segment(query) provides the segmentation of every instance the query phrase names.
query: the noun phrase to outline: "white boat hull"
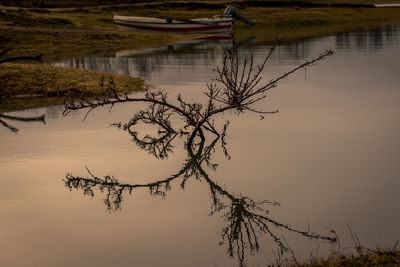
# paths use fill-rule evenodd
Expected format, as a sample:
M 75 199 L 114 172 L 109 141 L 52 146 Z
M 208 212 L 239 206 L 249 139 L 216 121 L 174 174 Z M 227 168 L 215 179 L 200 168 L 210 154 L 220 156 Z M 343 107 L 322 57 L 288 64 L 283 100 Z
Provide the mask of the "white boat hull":
M 227 33 L 232 31 L 233 22 L 233 18 L 221 18 L 211 19 L 207 18 L 188 20 L 162 19 L 154 18 L 140 17 L 120 16 L 116 15 L 114 18 L 115 24 L 121 29 L 125 29 L 134 30 L 140 32 L 148 32 L 171 33 Z

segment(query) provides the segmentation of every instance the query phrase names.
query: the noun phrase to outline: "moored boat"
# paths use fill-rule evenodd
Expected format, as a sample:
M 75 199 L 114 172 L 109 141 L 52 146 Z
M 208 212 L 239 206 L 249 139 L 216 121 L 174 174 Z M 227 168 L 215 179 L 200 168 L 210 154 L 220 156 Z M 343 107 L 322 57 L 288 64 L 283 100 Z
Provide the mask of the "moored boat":
M 137 31 L 146 32 L 182 33 L 226 33 L 232 31 L 233 22 L 233 18 L 229 17 L 213 18 L 203 18 L 187 20 L 183 19 L 167 18 L 136 17 L 134 16 L 123 16 L 115 15 L 114 18 L 115 24 L 121 29 L 129 29 Z
M 234 7 L 228 6 L 222 15 L 218 15 L 211 18 L 185 19 L 168 17 L 164 18 L 143 17 L 133 16 L 125 16 L 115 15 L 114 18 L 115 24 L 121 29 L 128 29 L 143 32 L 181 33 L 196 33 L 219 34 L 231 33 L 233 27 L 234 19 L 240 20 L 248 24 L 253 25 L 255 22 L 240 15 Z

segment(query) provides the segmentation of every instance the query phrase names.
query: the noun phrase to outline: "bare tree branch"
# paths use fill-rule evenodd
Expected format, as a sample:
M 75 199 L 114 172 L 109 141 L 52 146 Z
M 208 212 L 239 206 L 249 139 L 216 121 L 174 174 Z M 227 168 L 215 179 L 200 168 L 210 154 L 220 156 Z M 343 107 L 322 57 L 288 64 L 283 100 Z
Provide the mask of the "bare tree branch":
M 141 97 L 118 95 L 116 86 L 111 77 L 108 87 L 101 83 L 104 93 L 102 97 L 97 99 L 91 99 L 81 98 L 76 101 L 72 98 L 65 106 L 64 116 L 73 110 L 86 109 L 90 112 L 98 107 L 128 102 L 148 102 L 147 108 L 136 113 L 130 121 L 123 125 L 120 122 L 117 126 L 129 132 L 136 144 L 158 158 L 166 158 L 173 148 L 172 142 L 177 135 L 189 135 L 185 145 L 188 155 L 184 165 L 178 172 L 166 178 L 147 184 L 125 184 L 110 176 L 99 178 L 95 176 L 88 170 L 89 177 L 78 177 L 68 173 L 64 180 L 66 187 L 83 191 L 85 195 L 94 196 L 96 187 L 106 194 L 104 201 L 108 211 L 120 209 L 125 191 L 131 194 L 139 188 L 147 188 L 151 195 L 165 197 L 167 192 L 171 189 L 171 184 L 180 178 L 179 186 L 183 189 L 189 179 L 203 180 L 207 183 L 212 201 L 210 215 L 220 213 L 226 224 L 221 231 L 221 244 L 227 245 L 228 255 L 237 258 L 241 266 L 245 263 L 245 254 L 258 252 L 260 248 L 260 236 L 264 235 L 272 238 L 282 251 L 288 250 L 287 244 L 278 235 L 278 231 L 285 231 L 297 234 L 307 238 L 332 242 L 336 242 L 336 237 L 320 235 L 309 230 L 300 230 L 278 221 L 270 217 L 268 207 L 278 205 L 280 203 L 268 201 L 256 201 L 241 195 L 234 194 L 223 188 L 210 178 L 205 168 L 215 171 L 218 165 L 212 161 L 211 156 L 215 149 L 216 144 L 220 140 L 225 155 L 230 158 L 226 148 L 225 137 L 229 121 L 225 123 L 222 133 L 218 132 L 214 124 L 214 116 L 229 111 L 234 111 L 240 114 L 246 110 L 258 114 L 273 114 L 278 111 L 267 111 L 257 110 L 254 105 L 264 99 L 267 91 L 276 86 L 278 82 L 296 71 L 310 66 L 332 54 L 332 51 L 327 51 L 268 82 L 263 84 L 261 74 L 273 52 L 274 48 L 268 51 L 260 64 L 256 65 L 253 56 L 245 57 L 242 62 L 236 47 L 224 50 L 221 66 L 215 69 L 216 74 L 215 83 L 207 83 L 207 90 L 204 94 L 207 98 L 204 104 L 195 102 L 188 102 L 178 95 L 174 103 L 169 100 L 166 93 L 147 90 L 145 95 Z M 141 139 L 135 129 L 138 122 L 158 126 L 158 133 L 154 136 L 146 135 Z M 207 132 L 213 134 L 217 137 L 207 146 L 205 137 Z M 179 129 L 172 125 L 173 118 L 179 119 L 184 125 Z
M 188 128 L 191 128 L 191 132 L 188 137 L 187 145 L 190 146 L 195 138 L 204 130 L 216 133 L 213 124 L 213 117 L 218 114 L 223 113 L 229 110 L 233 110 L 239 113 L 246 111 L 262 114 L 274 114 L 278 110 L 270 111 L 256 110 L 253 106 L 266 97 L 265 93 L 272 88 L 276 87 L 278 82 L 293 73 L 301 69 L 308 67 L 325 58 L 333 54 L 329 49 L 314 59 L 308 60 L 295 68 L 262 85 L 262 79 L 261 74 L 272 54 L 275 48 L 269 49 L 260 65 L 256 65 L 253 56 L 248 56 L 244 58 L 243 63 L 240 59 L 237 47 L 233 47 L 225 50 L 223 56 L 221 65 L 215 69 L 216 74 L 215 83 L 211 83 L 207 85 L 207 90 L 204 94 L 208 98 L 205 105 L 196 102 L 190 103 L 185 100 L 179 95 L 177 97 L 178 104 L 174 104 L 167 98 L 167 94 L 160 91 L 150 91 L 148 88 L 144 97 L 135 97 L 126 95 L 122 96 L 118 96 L 115 83 L 111 80 L 112 86 L 103 87 L 104 92 L 102 97 L 94 100 L 83 98 L 77 99 L 71 99 L 65 105 L 64 116 L 74 110 L 84 109 L 88 109 L 87 116 L 89 112 L 96 108 L 108 105 L 112 106 L 118 103 L 133 102 L 146 102 L 150 104 L 147 109 L 136 114 L 129 124 L 132 126 L 139 120 L 152 122 L 168 131 L 184 131 Z M 184 121 L 183 129 L 178 130 L 174 130 L 169 122 L 174 115 Z

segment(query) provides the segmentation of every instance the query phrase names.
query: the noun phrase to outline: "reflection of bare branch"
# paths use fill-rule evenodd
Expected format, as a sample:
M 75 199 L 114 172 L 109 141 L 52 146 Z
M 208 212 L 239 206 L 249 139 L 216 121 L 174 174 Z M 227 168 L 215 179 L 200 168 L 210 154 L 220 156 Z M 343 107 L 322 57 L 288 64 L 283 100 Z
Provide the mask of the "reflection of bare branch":
M 46 123 L 45 120 L 45 115 L 43 115 L 36 117 L 27 117 L 13 116 L 2 114 L 0 114 L 0 124 L 7 128 L 13 132 L 16 133 L 18 132 L 18 128 L 12 126 L 5 122 L 4 120 L 9 120 L 23 122 L 35 122 L 35 121 Z
M 328 241 L 331 242 L 337 242 L 335 237 L 324 236 L 308 231 L 302 231 L 281 223 L 268 217 L 268 210 L 264 208 L 264 204 L 275 205 L 280 205 L 276 202 L 271 202 L 266 200 L 258 202 L 254 201 L 250 198 L 241 196 L 237 197 L 222 188 L 211 179 L 201 166 L 201 162 L 194 161 L 195 165 L 202 177 L 209 185 L 211 194 L 213 199 L 212 214 L 228 209 L 223 216 L 228 224 L 222 231 L 222 240 L 221 244 L 228 243 L 228 254 L 231 256 L 237 256 L 241 265 L 244 263 L 245 253 L 247 247 L 251 253 L 259 251 L 259 240 L 258 235 L 261 233 L 267 234 L 277 243 L 281 250 L 286 251 L 288 248 L 273 230 L 285 230 L 296 233 L 308 238 Z M 223 204 L 220 200 L 221 195 L 230 200 L 230 205 Z M 193 154 L 191 149 L 187 149 L 191 158 L 197 159 L 197 156 Z
M 81 98 L 76 101 L 73 99 L 65 105 L 64 116 L 73 110 L 83 109 L 87 108 L 89 110 L 87 114 L 92 110 L 98 107 L 109 105 L 113 106 L 118 103 L 133 102 L 145 102 L 150 105 L 145 111 L 141 111 L 135 115 L 131 122 L 127 124 L 129 127 L 135 124 L 137 120 L 148 121 L 156 124 L 168 131 L 173 131 L 170 122 L 172 116 L 177 116 L 182 121 L 184 121 L 183 129 L 192 128 L 190 136 L 189 134 L 187 145 L 190 146 L 195 138 L 201 135 L 204 130 L 216 133 L 213 123 L 213 117 L 218 114 L 223 113 L 229 110 L 234 110 L 240 113 L 244 111 L 249 111 L 261 114 L 269 114 L 278 112 L 276 111 L 259 111 L 254 108 L 253 105 L 266 97 L 265 93 L 270 89 L 276 87 L 278 82 L 298 70 L 311 65 L 327 57 L 333 53 L 332 51 L 326 51 L 316 58 L 308 61 L 268 82 L 263 84 L 261 74 L 274 49 L 269 50 L 260 66 L 255 64 L 253 56 L 246 57 L 243 62 L 240 59 L 237 47 L 233 45 L 233 48 L 226 49 L 224 53 L 221 66 L 215 69 L 217 76 L 215 81 L 219 84 L 211 83 L 207 85 L 207 90 L 204 94 L 207 98 L 205 105 L 196 102 L 190 103 L 183 99 L 179 94 L 176 99 L 178 103 L 174 104 L 167 98 L 167 94 L 160 91 L 151 92 L 148 89 L 144 97 L 118 96 L 114 82 L 113 86 L 103 87 L 104 91 L 103 97 L 93 100 Z
M 0 59 L 0 64 L 8 62 L 18 61 L 27 60 L 33 60 L 40 61 L 42 57 L 42 54 L 35 56 L 16 56 Z M 12 48 L 5 48 L 7 49 L 2 49 L 4 50 L 0 52 L 0 57 L 7 53 L 8 52 L 12 50 Z
M 1 124 L 5 127 L 12 131 L 12 132 L 16 133 L 18 132 L 18 128 L 16 128 L 8 124 L 4 121 L 0 119 L 0 124 Z
M 5 119 L 14 120 L 12 121 L 28 122 L 39 121 L 45 123 L 45 115 L 43 115 L 35 117 L 27 117 L 13 116 L 2 114 L 0 114 L 0 117 Z
M 178 134 L 172 134 L 168 132 L 166 132 L 158 138 L 153 137 L 149 135 L 147 135 L 141 139 L 139 138 L 138 137 L 136 132 L 130 132 L 133 139 L 138 146 L 143 149 L 146 150 L 157 158 L 160 159 L 167 158 L 169 153 L 173 153 L 173 147 L 171 142 L 174 140 L 177 135 Z
M 223 215 L 228 225 L 223 229 L 221 234 L 223 242 L 221 244 L 228 243 L 228 252 L 230 256 L 237 256 L 241 264 L 243 264 L 245 256 L 245 249 L 249 249 L 250 253 L 258 252 L 260 247 L 259 238 L 260 232 L 270 236 L 282 251 L 287 251 L 288 248 L 281 238 L 279 238 L 276 232 L 278 230 L 285 230 L 289 232 L 293 232 L 301 235 L 307 238 L 322 240 L 330 242 L 336 242 L 336 237 L 326 236 L 310 232 L 309 230 L 305 231 L 299 230 L 277 221 L 268 217 L 268 210 L 263 207 L 266 204 L 279 205 L 278 203 L 265 201 L 260 202 L 256 202 L 246 197 L 235 197 L 231 196 L 231 205 L 229 210 L 223 214 Z
M 170 182 L 181 176 L 184 178 L 181 184 L 182 189 L 184 187 L 186 179 L 194 175 L 191 171 L 191 164 L 189 161 L 179 172 L 165 179 L 146 184 L 126 184 L 120 183 L 117 179 L 112 176 L 106 176 L 103 178 L 99 178 L 95 176 L 87 169 L 90 176 L 86 178 L 75 176 L 71 174 L 66 174 L 65 186 L 71 190 L 74 189 L 79 189 L 83 191 L 84 195 L 94 196 L 94 188 L 98 188 L 102 192 L 106 192 L 106 196 L 104 200 L 107 210 L 111 211 L 114 210 L 119 210 L 121 207 L 121 203 L 123 200 L 123 193 L 127 192 L 132 195 L 133 190 L 139 188 L 148 188 L 151 196 L 160 196 L 165 197 L 167 191 L 171 190 Z
M 270 205 L 276 206 L 280 203 L 267 201 L 255 201 L 247 197 L 236 196 L 224 189 L 209 177 L 203 166 L 206 166 L 212 169 L 216 169 L 216 164 L 211 163 L 211 156 L 219 137 L 212 141 L 209 145 L 205 146 L 205 138 L 201 138 L 200 142 L 194 143 L 188 149 L 188 158 L 183 166 L 177 173 L 166 178 L 158 181 L 146 184 L 123 184 L 113 177 L 107 176 L 103 178 L 98 178 L 89 172 L 90 176 L 88 178 L 76 177 L 68 173 L 64 181 L 66 186 L 70 189 L 81 189 L 85 195 L 94 196 L 94 188 L 98 188 L 101 192 L 105 192 L 106 196 L 104 202 L 108 210 L 117 210 L 121 208 L 121 204 L 124 192 L 131 194 L 135 189 L 142 188 L 148 188 L 151 195 L 165 197 L 167 191 L 171 190 L 171 183 L 176 179 L 181 178 L 180 187 L 184 188 L 185 184 L 189 178 L 193 177 L 197 180 L 205 180 L 209 187 L 212 200 L 211 215 L 221 213 L 227 224 L 221 231 L 221 245 L 226 244 L 228 248 L 228 253 L 231 257 L 235 257 L 239 260 L 240 266 L 244 264 L 246 252 L 252 253 L 258 252 L 260 248 L 260 238 L 262 234 L 266 235 L 271 237 L 283 252 L 287 247 L 278 235 L 277 231 L 286 230 L 286 231 L 296 233 L 308 238 L 336 242 L 336 237 L 324 236 L 308 231 L 299 230 L 277 221 L 269 217 L 269 210 L 266 208 Z
M 123 125 L 123 129 L 129 132 L 129 134 L 133 137 L 133 141 L 141 148 L 147 151 L 154 156 L 159 159 L 167 158 L 169 153 L 172 152 L 173 147 L 171 143 L 174 140 L 178 133 L 172 128 L 170 120 L 172 113 L 169 112 L 169 108 L 164 106 L 158 105 L 151 103 L 147 109 L 143 111 L 138 112 L 129 122 Z M 142 138 L 139 137 L 137 132 L 133 130 L 133 126 L 140 122 L 146 124 L 158 126 L 157 134 L 156 136 L 146 135 Z M 118 125 L 118 127 L 121 128 L 121 124 Z M 180 132 L 181 136 L 184 133 Z
M 133 126 L 140 122 L 147 124 L 153 125 L 157 125 L 161 129 L 165 131 L 170 132 L 176 133 L 176 131 L 172 128 L 171 123 L 171 119 L 172 113 L 170 112 L 170 108 L 162 105 L 157 105 L 151 102 L 149 106 L 145 111 L 140 111 L 126 124 L 124 126 L 125 129 L 129 129 Z
M 332 51 L 327 51 L 316 58 L 308 61 L 270 81 L 263 84 L 261 74 L 274 49 L 269 51 L 260 65 L 256 65 L 253 56 L 247 57 L 241 62 L 237 48 L 235 47 L 224 52 L 221 66 L 216 68 L 217 75 L 215 82 L 207 85 L 208 91 L 204 93 L 207 99 L 205 104 L 187 102 L 179 94 L 176 99 L 177 104 L 172 104 L 165 93 L 158 91 L 152 92 L 148 89 L 144 97 L 121 96 L 117 94 L 116 86 L 112 79 L 107 87 L 103 86 L 104 97 L 94 100 L 90 100 L 82 98 L 77 102 L 72 101 L 66 104 L 64 114 L 67 114 L 73 110 L 88 108 L 88 113 L 98 107 L 127 102 L 148 102 L 147 109 L 140 111 L 127 123 L 122 127 L 120 123 L 116 126 L 128 131 L 138 146 L 159 158 L 166 158 L 172 151 L 172 141 L 178 135 L 188 134 L 188 140 L 186 146 L 188 157 L 184 165 L 177 173 L 158 181 L 146 184 L 123 184 L 113 177 L 98 178 L 89 172 L 90 177 L 84 178 L 66 174 L 65 185 L 70 189 L 83 190 L 84 194 L 94 196 L 94 187 L 106 192 L 105 203 L 108 210 L 120 210 L 124 191 L 130 193 L 139 188 L 148 188 L 151 195 L 166 196 L 166 192 L 171 189 L 171 183 L 181 177 L 180 187 L 184 188 L 187 181 L 193 177 L 197 180 L 203 180 L 207 182 L 212 200 L 211 214 L 221 213 L 227 224 L 221 231 L 222 244 L 227 244 L 229 256 L 238 258 L 240 265 L 243 265 L 246 253 L 258 252 L 260 247 L 259 236 L 264 235 L 271 237 L 283 251 L 288 248 L 278 235 L 277 231 L 285 230 L 310 238 L 332 242 L 336 241 L 335 237 L 324 236 L 307 231 L 299 230 L 270 218 L 266 205 L 279 205 L 275 202 L 263 201 L 255 201 L 247 197 L 230 193 L 210 178 L 204 168 L 216 170 L 217 165 L 210 160 L 216 144 L 220 139 L 225 156 L 230 157 L 226 149 L 225 137 L 229 121 L 224 126 L 221 135 L 216 129 L 213 118 L 218 114 L 231 110 L 241 113 L 247 111 L 263 114 L 275 113 L 278 111 L 259 111 L 254 108 L 254 104 L 265 98 L 265 93 L 276 86 L 278 82 L 299 69 L 307 67 L 331 55 Z M 146 135 L 140 139 L 134 128 L 139 123 L 150 124 L 159 128 L 156 136 Z M 183 126 L 180 130 L 172 127 L 173 116 L 183 122 Z M 212 133 L 217 137 L 207 146 L 205 136 L 206 132 Z
M 99 188 L 101 192 L 107 191 L 105 201 L 108 210 L 117 210 L 121 208 L 120 204 L 123 200 L 122 193 L 126 191 L 130 194 L 137 188 L 147 188 L 150 190 L 150 194 L 154 196 L 166 196 L 166 192 L 171 189 L 170 182 L 182 176 L 180 187 L 183 189 L 188 178 L 195 177 L 199 179 L 201 175 L 196 167 L 198 158 L 201 158 L 200 163 L 204 160 L 210 160 L 210 153 L 218 140 L 217 138 L 208 146 L 204 147 L 204 144 L 201 144 L 195 158 L 188 158 L 184 165 L 177 173 L 172 175 L 167 178 L 146 184 L 122 184 L 117 179 L 112 176 L 106 176 L 103 178 L 99 178 L 95 176 L 86 168 L 86 169 L 90 176 L 86 178 L 82 177 L 74 176 L 71 174 L 67 174 L 64 181 L 67 188 L 71 189 L 81 189 L 85 195 L 94 196 L 93 188 Z M 119 203 L 115 203 L 113 201 L 118 199 Z M 109 205 L 106 203 L 114 203 L 113 205 Z
M 4 48 L 6 49 L 2 49 L 4 50 L 0 52 L 0 57 L 7 53 L 8 52 L 12 50 L 12 48 Z

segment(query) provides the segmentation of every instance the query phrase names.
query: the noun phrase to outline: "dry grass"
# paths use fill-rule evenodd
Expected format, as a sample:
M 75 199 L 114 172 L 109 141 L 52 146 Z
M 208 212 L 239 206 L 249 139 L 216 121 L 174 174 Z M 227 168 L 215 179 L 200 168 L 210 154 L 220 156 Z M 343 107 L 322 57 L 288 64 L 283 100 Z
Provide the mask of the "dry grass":
M 375 266 L 373 267 L 382 266 L 400 266 L 400 249 L 377 249 L 373 250 L 367 249 L 357 249 L 357 252 L 345 254 L 341 253 L 335 253 L 331 254 L 328 258 L 323 259 L 313 258 L 306 261 L 301 261 L 295 258 L 290 259 L 278 260 L 273 264 L 267 265 L 270 267 L 333 267 L 339 266 L 348 267 L 360 267 Z
M 1 86 L 0 95 L 7 97 L 24 96 L 38 96 L 61 97 L 79 94 L 85 94 L 91 96 L 95 96 L 100 94 L 102 89 L 100 85 L 101 78 L 110 76 L 110 74 L 103 73 L 84 70 L 55 67 L 42 64 L 13 64 L 9 63 L 0 65 L 0 82 Z M 119 93 L 129 93 L 133 91 L 144 89 L 144 80 L 127 76 L 113 75 Z
M 349 231 L 354 243 L 354 247 L 350 248 L 346 248 L 347 253 L 341 249 L 340 237 L 336 236 L 338 242 L 332 249 L 328 257 L 322 257 L 312 256 L 306 260 L 298 260 L 294 254 L 293 250 L 289 249 L 290 257 L 282 259 L 279 254 L 274 263 L 267 266 L 269 267 L 294 267 L 292 266 L 301 267 L 331 267 L 342 266 L 347 267 L 388 266 L 400 266 L 400 249 L 397 247 L 399 242 L 398 240 L 392 248 L 381 249 L 383 248 L 369 249 L 362 246 L 356 233 L 351 230 L 350 226 L 348 226 Z
M 243 10 L 243 14 L 248 17 L 252 17 L 256 18 L 257 23 L 253 28 L 239 23 L 235 25 L 236 29 L 235 34 L 238 39 L 243 39 L 247 36 L 251 35 L 255 36 L 258 42 L 270 42 L 276 39 L 281 39 L 287 41 L 311 37 L 322 36 L 347 32 L 354 31 L 369 27 L 375 27 L 390 23 L 396 23 L 400 22 L 400 8 L 385 9 L 365 8 L 345 8 L 323 7 L 311 8 L 290 7 L 286 8 L 251 8 Z

